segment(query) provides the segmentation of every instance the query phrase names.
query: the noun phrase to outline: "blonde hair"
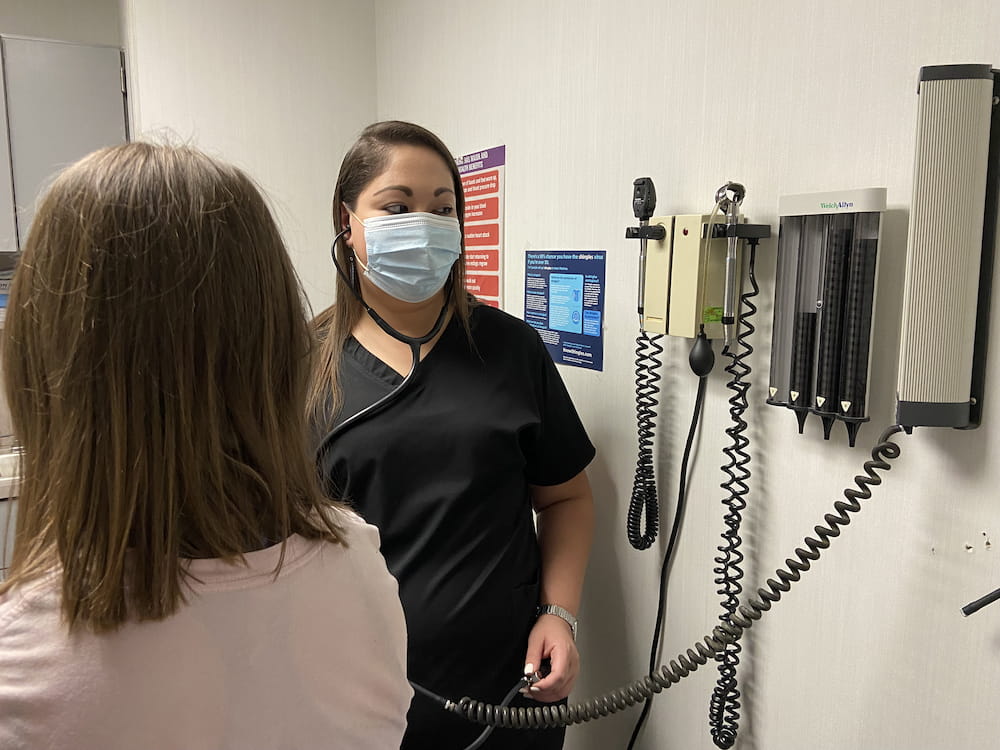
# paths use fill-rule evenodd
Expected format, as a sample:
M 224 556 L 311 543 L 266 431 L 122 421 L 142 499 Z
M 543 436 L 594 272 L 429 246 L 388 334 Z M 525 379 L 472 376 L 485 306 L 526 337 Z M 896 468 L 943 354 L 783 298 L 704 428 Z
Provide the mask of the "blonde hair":
M 354 211 L 360 193 L 388 167 L 392 149 L 401 145 L 421 146 L 435 152 L 442 158 L 453 176 L 456 199 L 456 215 L 463 230 L 465 204 L 461 178 L 453 156 L 443 142 L 432 132 L 418 125 L 402 121 L 383 121 L 367 126 L 343 159 L 335 188 L 332 204 L 333 222 L 337 234 L 343 230 L 340 208 L 342 204 Z M 337 274 L 335 303 L 315 317 L 313 324 L 321 342 L 315 370 L 307 399 L 307 410 L 315 424 L 327 424 L 343 402 L 338 381 L 339 363 L 344 344 L 363 312 L 363 308 L 343 277 Z M 478 304 L 477 300 L 465 291 L 465 250 L 463 233 L 461 253 L 450 274 L 450 306 L 471 339 L 469 319 L 471 309 Z M 336 242 L 335 253 L 341 268 L 347 269 L 351 251 L 342 237 Z
M 85 625 L 98 632 L 112 630 L 129 620 L 163 620 L 184 603 L 185 558 L 219 558 L 236 563 L 245 552 L 283 541 L 292 534 L 341 542 L 343 534 L 320 491 L 307 440 L 304 405 L 311 360 L 311 332 L 303 310 L 301 291 L 279 232 L 260 192 L 244 173 L 189 147 L 134 143 L 98 150 L 61 173 L 41 203 L 12 286 L 4 334 L 3 368 L 14 430 L 23 448 L 18 520 L 10 575 L 0 592 L 55 569 L 61 569 L 63 613 L 71 629 Z

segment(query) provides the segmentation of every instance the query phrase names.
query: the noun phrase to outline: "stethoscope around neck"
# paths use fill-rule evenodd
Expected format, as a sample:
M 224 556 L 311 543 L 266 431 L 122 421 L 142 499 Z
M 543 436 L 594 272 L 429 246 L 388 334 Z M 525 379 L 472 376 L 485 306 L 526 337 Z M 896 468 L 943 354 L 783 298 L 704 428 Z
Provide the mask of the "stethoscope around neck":
M 382 411 L 401 397 L 414 379 L 420 363 L 420 348 L 439 333 L 446 319 L 453 288 L 452 278 L 446 282 L 444 299 L 441 310 L 432 328 L 421 337 L 408 336 L 396 330 L 369 305 L 364 300 L 355 276 L 350 278 L 338 261 L 336 255 L 337 242 L 351 230 L 347 227 L 335 236 L 331 249 L 331 258 L 338 273 L 345 284 L 375 323 L 388 335 L 410 347 L 412 359 L 410 370 L 401 383 L 385 396 L 342 422 L 325 435 L 316 449 L 316 462 L 318 467 L 328 446 L 350 428 Z M 531 684 L 539 678 L 537 674 L 531 677 L 523 677 L 505 696 L 500 705 L 505 708 L 521 689 Z M 413 681 L 408 681 L 413 689 L 436 703 L 449 703 L 444 699 Z M 467 746 L 464 750 L 473 750 L 480 747 L 496 728 L 491 726 L 485 728 L 473 743 Z
M 409 336 L 396 330 L 365 301 L 356 280 L 348 275 L 338 261 L 336 254 L 337 242 L 352 230 L 348 227 L 337 234 L 331 247 L 331 257 L 338 274 L 372 320 L 389 336 L 409 346 L 411 353 L 411 366 L 403 381 L 385 396 L 356 413 L 336 426 L 323 437 L 316 449 L 317 464 L 330 443 L 349 429 L 380 412 L 399 399 L 406 391 L 414 379 L 420 363 L 420 350 L 422 345 L 432 340 L 441 330 L 446 320 L 453 287 L 451 278 L 446 282 L 444 299 L 441 309 L 433 326 L 426 334 L 418 337 Z

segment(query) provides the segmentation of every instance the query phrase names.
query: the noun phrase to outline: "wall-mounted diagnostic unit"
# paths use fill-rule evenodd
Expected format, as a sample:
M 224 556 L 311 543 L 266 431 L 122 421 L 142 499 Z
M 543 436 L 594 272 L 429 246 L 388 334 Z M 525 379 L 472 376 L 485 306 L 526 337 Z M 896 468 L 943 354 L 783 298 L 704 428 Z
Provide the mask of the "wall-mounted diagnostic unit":
M 723 338 L 722 318 L 723 314 L 726 253 L 726 236 L 716 236 L 710 231 L 717 227 L 725 229 L 725 217 L 721 215 L 692 214 L 686 215 L 652 217 L 651 226 L 661 226 L 664 230 L 664 239 L 650 242 L 647 250 L 645 281 L 645 309 L 641 327 L 648 332 L 693 338 L 697 336 L 702 325 L 708 339 Z M 737 263 L 741 260 L 742 248 L 737 250 Z
M 650 333 L 695 338 L 702 332 L 710 339 L 724 339 L 727 328 L 735 324 L 733 308 L 742 288 L 743 240 L 758 240 L 768 236 L 769 228 L 764 225 L 747 225 L 745 217 L 738 213 L 739 203 L 733 200 L 728 216 L 723 212 L 652 217 L 649 227 L 662 227 L 662 239 L 649 239 L 646 252 L 643 282 L 644 309 L 641 320 L 641 329 Z
M 784 196 L 779 199 L 780 221 L 768 403 L 794 409 L 801 434 L 808 414 L 815 413 L 822 419 L 825 439 L 829 439 L 834 421 L 844 421 L 852 447 L 861 423 L 867 421 L 870 353 L 880 232 L 886 203 L 886 188 L 865 189 Z

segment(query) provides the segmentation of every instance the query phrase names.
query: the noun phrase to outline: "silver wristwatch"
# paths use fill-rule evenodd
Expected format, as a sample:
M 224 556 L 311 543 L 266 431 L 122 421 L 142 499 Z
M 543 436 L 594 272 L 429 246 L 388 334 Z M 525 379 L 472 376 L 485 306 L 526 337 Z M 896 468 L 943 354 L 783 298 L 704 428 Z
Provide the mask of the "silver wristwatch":
M 554 615 L 564 620 L 570 627 L 574 640 L 576 640 L 578 625 L 577 618 L 572 615 L 569 611 L 558 605 L 550 604 L 538 605 L 536 613 L 536 617 L 547 614 Z

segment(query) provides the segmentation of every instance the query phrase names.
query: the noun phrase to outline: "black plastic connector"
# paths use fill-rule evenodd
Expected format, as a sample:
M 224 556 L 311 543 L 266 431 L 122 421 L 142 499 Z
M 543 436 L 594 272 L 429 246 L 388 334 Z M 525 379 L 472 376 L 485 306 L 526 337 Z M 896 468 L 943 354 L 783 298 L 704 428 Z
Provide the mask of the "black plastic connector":
M 653 225 L 647 225 L 636 227 L 630 227 L 626 228 L 625 239 L 642 239 L 661 240 L 665 239 L 666 233 L 666 228 L 658 223 Z
M 738 223 L 734 225 L 730 225 L 719 223 L 713 223 L 711 230 L 712 234 L 710 238 L 715 239 L 733 237 L 741 239 L 765 239 L 771 237 L 771 226 L 768 224 L 756 224 Z

